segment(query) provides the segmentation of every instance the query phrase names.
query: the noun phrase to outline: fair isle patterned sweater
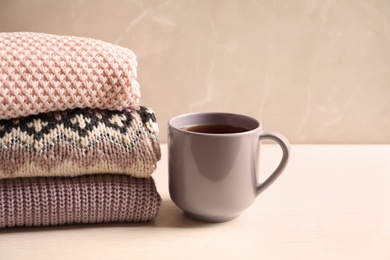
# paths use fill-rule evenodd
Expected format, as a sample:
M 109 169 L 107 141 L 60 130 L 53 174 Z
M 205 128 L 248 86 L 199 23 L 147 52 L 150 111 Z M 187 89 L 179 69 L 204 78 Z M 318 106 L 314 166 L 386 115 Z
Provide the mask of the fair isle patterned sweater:
M 78 109 L 56 112 L 44 113 L 16 119 L 0 120 L 0 178 L 34 177 L 43 176 L 70 177 L 88 174 L 98 174 L 102 173 L 117 174 L 124 174 L 139 178 L 146 178 L 151 176 L 161 155 L 158 137 L 158 128 L 155 115 L 150 109 L 141 106 L 139 110 L 112 111 L 95 109 Z
M 132 222 L 149 221 L 156 217 L 161 207 L 161 198 L 151 175 L 155 169 L 160 156 L 157 121 L 153 112 L 149 109 L 139 105 L 140 91 L 137 80 L 137 63 L 135 54 L 129 49 L 93 39 L 78 37 L 25 32 L 16 33 L 0 33 L 0 228 L 19 226 L 44 226 L 83 223 Z

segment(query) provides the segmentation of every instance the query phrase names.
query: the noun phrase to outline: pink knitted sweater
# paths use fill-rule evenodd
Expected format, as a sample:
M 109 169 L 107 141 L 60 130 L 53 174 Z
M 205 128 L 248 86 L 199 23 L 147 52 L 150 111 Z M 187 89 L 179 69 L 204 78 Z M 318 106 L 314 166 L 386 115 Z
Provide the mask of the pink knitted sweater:
M 98 40 L 72 36 L 63 36 L 37 33 L 22 32 L 18 33 L 0 33 L 0 119 L 7 119 L 47 112 L 86 107 L 113 110 L 120 110 L 127 108 L 138 109 L 140 94 L 139 84 L 136 80 L 137 75 L 136 71 L 137 63 L 135 54 L 129 49 Z

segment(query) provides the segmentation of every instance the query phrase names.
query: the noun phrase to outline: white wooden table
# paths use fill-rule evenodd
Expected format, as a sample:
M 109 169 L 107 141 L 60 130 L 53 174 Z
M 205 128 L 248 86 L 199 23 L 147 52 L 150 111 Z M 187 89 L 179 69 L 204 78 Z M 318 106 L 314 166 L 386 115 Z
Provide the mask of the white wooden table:
M 194 221 L 185 217 L 177 207 L 170 201 L 167 182 L 167 162 L 166 145 L 162 145 L 163 156 L 154 175 L 158 189 L 163 198 L 163 205 L 159 216 L 151 223 L 139 224 L 74 225 L 59 227 L 37 228 L 17 228 L 0 230 L 0 260 L 20 259 L 143 259 L 268 259 L 274 260 L 305 259 L 359 259 L 370 260 L 377 259 L 390 260 L 390 146 L 328 145 L 293 145 L 291 160 L 282 176 L 267 190 L 259 196 L 254 204 L 237 219 L 228 223 L 211 224 Z M 273 145 L 264 145 L 262 152 L 262 164 L 263 176 L 275 165 L 280 152 L 278 147 Z

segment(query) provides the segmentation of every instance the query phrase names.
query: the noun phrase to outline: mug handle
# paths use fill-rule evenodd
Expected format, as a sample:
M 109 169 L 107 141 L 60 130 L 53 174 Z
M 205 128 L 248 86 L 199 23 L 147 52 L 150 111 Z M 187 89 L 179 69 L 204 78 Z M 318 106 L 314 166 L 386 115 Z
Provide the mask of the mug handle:
M 266 139 L 271 140 L 277 143 L 281 147 L 283 154 L 279 164 L 272 174 L 263 182 L 262 183 L 258 183 L 256 189 L 256 195 L 258 195 L 263 191 L 269 187 L 280 175 L 283 171 L 288 161 L 290 153 L 290 144 L 286 137 L 285 138 L 282 134 L 275 132 L 264 132 L 259 135 L 259 142 Z

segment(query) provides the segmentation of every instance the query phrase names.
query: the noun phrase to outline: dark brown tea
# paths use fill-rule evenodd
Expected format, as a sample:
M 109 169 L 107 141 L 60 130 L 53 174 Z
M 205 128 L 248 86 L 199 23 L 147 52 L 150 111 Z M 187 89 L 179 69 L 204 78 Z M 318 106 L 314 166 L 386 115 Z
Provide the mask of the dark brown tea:
M 230 125 L 214 124 L 203 124 L 201 125 L 196 125 L 186 126 L 181 129 L 183 129 L 192 132 L 204 133 L 213 134 L 228 134 L 239 133 L 244 132 L 249 130 L 242 127 Z

